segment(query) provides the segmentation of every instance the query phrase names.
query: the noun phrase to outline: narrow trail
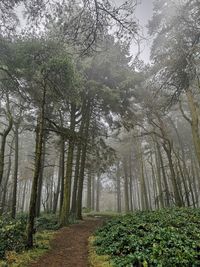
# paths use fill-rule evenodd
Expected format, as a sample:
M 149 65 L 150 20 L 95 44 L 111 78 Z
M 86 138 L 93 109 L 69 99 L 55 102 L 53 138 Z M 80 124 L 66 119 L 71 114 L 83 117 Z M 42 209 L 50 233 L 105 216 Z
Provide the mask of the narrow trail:
M 51 243 L 51 249 L 46 253 L 36 262 L 32 263 L 29 267 L 85 267 L 89 266 L 88 263 L 88 238 L 97 228 L 103 224 L 103 219 L 90 218 L 85 220 L 81 223 L 72 225 L 68 227 L 63 228 L 58 231 L 55 236 Z

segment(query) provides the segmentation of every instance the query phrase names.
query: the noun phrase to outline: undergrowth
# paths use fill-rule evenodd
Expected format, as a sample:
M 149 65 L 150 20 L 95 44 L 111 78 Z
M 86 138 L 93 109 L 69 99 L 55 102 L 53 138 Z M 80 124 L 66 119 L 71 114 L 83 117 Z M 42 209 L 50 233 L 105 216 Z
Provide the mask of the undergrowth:
M 33 262 L 38 259 L 38 257 L 42 256 L 50 247 L 50 241 L 53 237 L 55 232 L 53 231 L 44 231 L 36 233 L 35 238 L 35 245 L 33 249 L 29 250 L 23 250 L 19 253 L 16 253 L 16 251 L 7 251 L 5 254 L 4 260 L 0 261 L 0 267 L 24 267 L 28 266 L 31 262 Z
M 159 211 L 145 212 L 136 212 L 136 213 L 124 216 L 120 216 L 111 220 L 103 227 L 96 232 L 94 244 L 96 247 L 96 252 L 100 255 L 106 255 L 110 256 L 115 266 L 119 267 L 148 266 L 170 267 L 175 266 L 186 267 L 195 267 L 200 266 L 200 209 L 180 208 L 182 209 L 164 209 Z
M 0 266 L 11 266 L 9 262 L 15 262 L 15 258 L 22 260 L 19 255 L 22 253 L 24 259 L 34 258 L 40 256 L 41 253 L 48 248 L 48 243 L 50 238 L 52 234 L 51 230 L 57 230 L 59 226 L 58 221 L 58 217 L 53 214 L 43 214 L 37 219 L 35 224 L 36 226 L 36 234 L 34 237 L 34 249 L 32 250 L 26 251 L 26 236 L 27 214 L 18 214 L 16 219 L 12 219 L 9 214 L 0 217 L 0 259 L 1 261 Z M 21 265 L 15 265 L 18 266 L 23 266 Z

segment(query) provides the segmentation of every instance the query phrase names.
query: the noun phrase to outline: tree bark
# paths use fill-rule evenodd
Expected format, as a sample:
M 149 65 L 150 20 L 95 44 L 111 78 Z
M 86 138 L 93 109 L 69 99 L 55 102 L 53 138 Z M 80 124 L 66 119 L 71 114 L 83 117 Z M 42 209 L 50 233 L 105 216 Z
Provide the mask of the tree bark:
M 36 217 L 39 217 L 40 216 L 41 204 L 41 198 L 42 192 L 43 180 L 44 170 L 45 160 L 46 140 L 46 136 L 44 133 L 43 139 L 42 152 L 41 161 L 40 174 L 39 172 L 38 185 L 37 199 L 36 208 Z
M 15 131 L 14 129 L 15 137 L 15 157 L 14 166 L 13 183 L 13 189 L 12 202 L 11 217 L 14 218 L 16 217 L 16 212 L 17 194 L 17 189 L 18 177 L 18 173 L 19 155 L 19 123 L 16 123 L 15 126 Z
M 91 208 L 94 212 L 95 208 L 95 177 L 93 173 L 92 178 L 92 199 Z
M 129 191 L 130 199 L 129 197 L 130 203 L 130 211 L 133 211 L 133 179 L 132 172 L 132 168 L 131 164 L 132 164 L 131 152 L 130 150 L 129 161 L 129 182 L 130 180 L 129 187 Z
M 39 115 L 38 116 L 36 130 L 36 136 L 35 157 L 35 164 L 34 173 L 31 192 L 30 203 L 28 219 L 27 226 L 27 247 L 32 249 L 33 245 L 33 235 L 35 231 L 34 228 L 34 222 L 36 215 L 36 203 L 37 199 L 38 181 L 41 167 L 42 149 L 43 144 L 44 128 L 44 116 L 45 112 L 46 92 L 46 86 L 44 86 L 43 89 L 43 94 L 41 106 Z
M 100 177 L 101 177 L 99 173 L 97 174 L 96 189 L 96 212 L 100 212 L 100 192 L 101 184 Z
M 76 106 L 72 104 L 71 107 L 71 111 L 70 128 L 71 136 L 69 141 L 66 166 L 66 171 L 64 185 L 64 195 L 62 209 L 60 217 L 60 225 L 62 226 L 66 226 L 69 222 L 69 217 L 71 192 L 71 183 L 73 167 L 73 163 L 74 147 L 74 138 L 75 124 L 75 120 Z
M 60 196 L 60 205 L 59 210 L 61 215 L 63 201 L 64 195 L 64 181 L 65 165 L 65 141 L 63 136 L 61 136 L 61 144 L 60 148 L 61 158 L 60 173 L 61 177 L 61 181 Z
M 88 174 L 87 179 L 88 177 L 87 182 L 87 207 L 90 211 L 91 209 L 91 201 L 92 191 L 91 193 L 92 189 L 92 185 L 91 181 L 92 183 L 91 176 L 91 172 L 92 171 L 88 170 Z
M 13 144 L 14 138 L 13 138 L 11 143 L 10 148 L 8 159 L 8 164 L 7 171 L 5 179 L 3 188 L 2 189 L 2 195 L 1 204 L 0 211 L 0 215 L 2 215 L 5 209 L 6 196 L 7 192 L 7 188 L 10 175 L 12 162 L 11 160 L 12 156 Z
M 125 208 L 125 212 L 128 213 L 130 211 L 129 206 L 129 199 L 128 184 L 128 174 L 126 158 L 125 157 L 123 161 L 124 175 L 124 194 Z
M 91 113 L 91 105 L 90 100 L 89 98 L 88 103 L 86 109 L 85 119 L 84 134 L 84 139 L 85 139 L 82 143 L 82 148 L 81 161 L 80 170 L 78 187 L 77 202 L 77 219 L 83 220 L 82 219 L 82 195 L 83 189 L 84 175 L 86 158 L 87 154 L 87 150 L 89 134 L 89 130 Z
M 182 207 L 183 205 L 179 190 L 178 185 L 176 180 L 176 176 L 173 163 L 171 151 L 171 147 L 168 148 L 166 144 L 163 144 L 163 147 L 166 153 L 168 159 L 170 171 L 172 183 L 174 194 L 175 203 L 178 207 Z
M 77 193 L 79 180 L 80 170 L 80 165 L 81 155 L 82 147 L 81 140 L 79 140 L 77 146 L 76 161 L 74 177 L 74 182 L 72 196 L 71 217 L 72 216 L 73 220 L 76 217 L 77 213 Z M 82 117 L 82 120 L 80 130 L 80 138 L 84 137 L 83 136 L 84 119 Z
M 62 169 L 61 171 L 62 167 L 62 154 L 61 152 L 59 158 L 59 162 L 58 166 L 59 164 L 58 175 L 58 180 L 57 184 L 56 191 L 54 194 L 53 209 L 53 213 L 56 214 L 58 204 L 58 200 L 60 192 L 61 182 L 62 178 L 61 177 Z
M 120 172 L 119 161 L 117 164 L 117 171 L 116 176 L 117 182 L 116 180 L 117 184 L 116 182 L 117 192 L 117 212 L 120 213 L 121 213 L 122 210 L 121 205 L 121 185 L 120 176 Z
M 5 152 L 6 140 L 8 135 L 12 128 L 13 124 L 13 119 L 10 111 L 9 102 L 9 98 L 7 95 L 7 110 L 8 124 L 7 128 L 1 133 L 0 132 L 1 138 L 0 155 L 0 185 L 1 187 L 4 171 L 4 166 L 5 156 Z
M 166 195 L 166 206 L 169 207 L 170 205 L 170 193 L 168 184 L 167 179 L 167 178 L 164 165 L 163 159 L 160 146 L 158 142 L 156 140 L 156 146 L 158 154 L 158 156 L 160 163 L 162 174 L 164 184 Z

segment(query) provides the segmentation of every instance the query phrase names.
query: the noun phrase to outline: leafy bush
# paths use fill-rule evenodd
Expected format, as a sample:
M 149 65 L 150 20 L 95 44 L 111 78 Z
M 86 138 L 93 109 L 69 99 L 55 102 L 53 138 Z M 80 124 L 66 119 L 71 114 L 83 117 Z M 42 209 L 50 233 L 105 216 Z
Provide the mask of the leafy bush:
M 4 258 L 7 251 L 15 251 L 17 252 L 23 250 L 25 246 L 25 231 L 26 225 L 25 221 L 20 219 L 14 220 L 10 219 L 6 217 L 2 217 L 1 219 L 0 217 L 0 258 Z
M 37 217 L 36 223 L 36 227 L 38 231 L 45 230 L 57 230 L 59 227 L 59 221 L 58 216 L 57 216 L 54 214 L 41 214 L 41 215 L 38 219 Z
M 111 220 L 103 227 L 97 231 L 95 242 L 97 253 L 101 255 L 110 255 L 113 261 L 115 266 L 121 267 L 144 266 L 144 267 L 151 266 L 167 267 L 176 266 L 190 266 L 194 267 L 200 265 L 200 209 L 184 209 L 166 209 L 158 211 L 148 212 L 137 212 L 131 215 L 121 216 Z
M 0 266 L 2 267 L 6 267 L 10 266 L 15 267 L 30 266 L 32 262 L 33 262 L 43 255 L 50 247 L 50 242 L 53 238 L 55 232 L 51 231 L 44 231 L 36 233 L 35 238 L 35 245 L 33 249 L 29 250 L 23 250 L 22 252 L 18 253 L 14 251 L 12 251 L 6 252 L 5 259 L 1 261 L 0 259 Z
M 18 214 L 16 219 L 14 220 L 10 218 L 9 214 L 4 216 L 0 217 L 0 259 L 2 259 L 6 257 L 6 255 L 15 255 L 12 253 L 17 252 L 19 252 L 25 249 L 26 245 L 26 232 L 27 214 Z M 56 215 L 52 214 L 42 214 L 36 221 L 36 227 L 38 231 L 49 230 L 53 230 L 58 229 L 58 219 Z

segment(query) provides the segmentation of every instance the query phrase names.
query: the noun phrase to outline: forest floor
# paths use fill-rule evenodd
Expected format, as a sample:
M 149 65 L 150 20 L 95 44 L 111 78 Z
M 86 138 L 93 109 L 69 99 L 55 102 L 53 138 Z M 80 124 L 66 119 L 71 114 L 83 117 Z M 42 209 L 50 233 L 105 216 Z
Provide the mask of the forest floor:
M 55 236 L 51 242 L 51 249 L 35 262 L 29 265 L 29 267 L 85 267 L 89 266 L 88 261 L 88 239 L 92 234 L 95 230 L 103 224 L 104 220 L 100 218 L 88 218 L 79 223 L 71 225 L 67 227 L 60 229 L 55 235 Z

